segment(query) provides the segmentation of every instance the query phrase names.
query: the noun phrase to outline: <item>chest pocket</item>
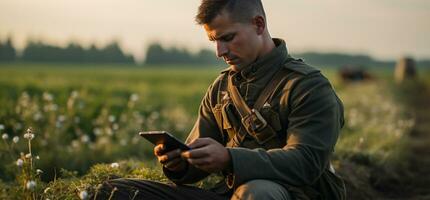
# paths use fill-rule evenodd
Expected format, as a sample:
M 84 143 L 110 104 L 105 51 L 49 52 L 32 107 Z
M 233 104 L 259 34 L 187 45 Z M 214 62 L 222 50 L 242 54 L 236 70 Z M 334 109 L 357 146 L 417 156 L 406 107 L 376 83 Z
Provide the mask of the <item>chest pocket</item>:
M 244 128 L 239 115 L 235 109 L 234 105 L 231 101 L 227 99 L 216 105 L 213 109 L 214 114 L 220 131 L 223 135 L 224 141 L 228 143 L 230 147 L 231 146 L 240 146 L 247 134 L 245 128 Z M 262 138 L 267 138 L 271 137 L 271 140 L 277 141 L 276 143 L 272 142 L 266 143 L 270 140 L 264 141 L 266 142 L 255 144 L 258 146 L 266 148 L 276 148 L 285 145 L 284 137 L 281 133 L 282 125 L 278 112 L 270 106 L 266 106 L 262 108 L 261 107 L 260 112 L 262 116 L 272 128 L 275 132 L 276 136 L 272 136 L 273 132 L 272 133 L 266 132 L 261 132 L 258 136 Z M 271 144 L 277 144 L 275 145 L 269 145 Z
M 272 107 L 268 106 L 264 107 L 260 110 L 260 112 L 261 114 L 271 126 L 274 130 L 278 132 L 279 131 L 283 128 L 282 127 L 280 119 L 278 112 L 274 111 L 274 110 Z
M 240 122 L 237 118 L 234 113 L 234 105 L 227 101 L 223 101 L 222 103 L 218 103 L 212 110 L 222 137 L 225 143 L 226 143 L 233 139 L 233 138 L 239 130 L 240 126 Z

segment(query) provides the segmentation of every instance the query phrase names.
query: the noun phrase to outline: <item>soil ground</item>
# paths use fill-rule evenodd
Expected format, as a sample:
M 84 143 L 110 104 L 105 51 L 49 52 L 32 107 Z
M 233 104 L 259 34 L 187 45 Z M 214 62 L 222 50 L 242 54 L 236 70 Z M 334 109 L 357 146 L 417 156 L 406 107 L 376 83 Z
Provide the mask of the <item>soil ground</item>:
M 417 89 L 414 91 L 405 91 L 409 96 L 408 106 L 413 109 L 416 119 L 415 125 L 410 136 L 411 144 L 410 142 L 411 154 L 408 160 L 409 164 L 405 178 L 399 180 L 397 186 L 390 188 L 386 191 L 382 190 L 385 199 L 404 199 L 419 200 L 430 199 L 430 85 L 419 84 Z
M 347 188 L 347 195 L 348 199 L 377 199 L 386 200 L 390 199 L 397 200 L 430 200 L 430 86 L 418 83 L 413 87 L 406 87 L 401 90 L 402 101 L 406 103 L 409 108 L 415 116 L 415 124 L 410 135 L 410 154 L 407 158 L 405 167 L 399 167 L 393 166 L 393 169 L 377 169 L 365 163 L 346 162 L 341 164 L 340 174 L 345 177 L 345 181 Z

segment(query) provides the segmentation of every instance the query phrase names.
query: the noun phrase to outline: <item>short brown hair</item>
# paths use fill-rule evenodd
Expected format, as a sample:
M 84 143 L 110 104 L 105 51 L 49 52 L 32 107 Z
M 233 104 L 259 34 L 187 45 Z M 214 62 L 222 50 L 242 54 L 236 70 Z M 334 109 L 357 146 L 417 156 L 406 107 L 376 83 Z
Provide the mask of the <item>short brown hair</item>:
M 241 22 L 248 22 L 256 15 L 262 15 L 265 19 L 265 14 L 263 6 L 261 0 L 202 0 L 202 1 L 198 9 L 198 12 L 195 18 L 197 23 L 201 25 L 211 23 L 214 18 L 220 13 L 224 10 L 228 12 L 234 21 Z

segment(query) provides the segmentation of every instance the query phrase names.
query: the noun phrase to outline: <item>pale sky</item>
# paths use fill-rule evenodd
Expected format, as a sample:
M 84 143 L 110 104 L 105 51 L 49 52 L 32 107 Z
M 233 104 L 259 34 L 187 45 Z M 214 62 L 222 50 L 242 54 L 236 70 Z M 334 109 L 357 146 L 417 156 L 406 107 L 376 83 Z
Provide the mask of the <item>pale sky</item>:
M 0 39 L 4 40 L 7 36 L 11 35 L 16 46 L 21 49 L 29 38 L 41 39 L 53 44 L 64 45 L 70 41 L 76 41 L 87 46 L 91 41 L 101 46 L 115 39 L 119 41 L 125 51 L 134 54 L 139 60 L 144 57 L 145 49 L 148 44 L 154 41 L 162 42 L 166 46 L 177 45 L 193 49 L 208 48 L 213 49 L 213 44 L 208 41 L 203 29 L 194 22 L 194 17 L 200 0 L 0 0 Z M 311 50 L 323 52 L 360 53 L 368 54 L 380 59 L 395 59 L 404 55 L 409 55 L 419 59 L 430 58 L 430 0 L 263 0 L 268 20 L 268 24 L 272 37 L 279 37 L 285 39 L 290 52 L 294 54 Z

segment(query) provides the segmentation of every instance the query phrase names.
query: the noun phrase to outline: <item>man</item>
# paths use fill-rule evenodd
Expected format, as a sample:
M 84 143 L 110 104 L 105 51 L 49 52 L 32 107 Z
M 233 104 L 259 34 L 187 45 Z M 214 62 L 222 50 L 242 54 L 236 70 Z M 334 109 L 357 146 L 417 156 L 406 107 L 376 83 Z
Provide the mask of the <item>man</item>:
M 284 41 L 279 39 L 272 39 L 267 28 L 266 16 L 260 0 L 203 0 L 199 8 L 196 21 L 203 26 L 210 40 L 215 43 L 217 56 L 223 58 L 230 67 L 222 72 L 209 88 L 200 106 L 198 118 L 186 142 L 192 150 L 182 152 L 178 150 L 163 152 L 163 145 L 156 146 L 154 152 L 163 167 L 165 175 L 176 184 L 169 185 L 142 180 L 124 179 L 111 180 L 105 183 L 103 190 L 107 197 L 112 188 L 117 188 L 112 199 L 131 199 L 135 194 L 137 199 L 322 199 L 345 199 L 344 183 L 334 173 L 329 161 L 343 123 L 343 107 L 328 81 L 318 70 L 290 57 Z M 223 173 L 226 179 L 210 191 L 184 185 L 196 182 L 215 172 Z

